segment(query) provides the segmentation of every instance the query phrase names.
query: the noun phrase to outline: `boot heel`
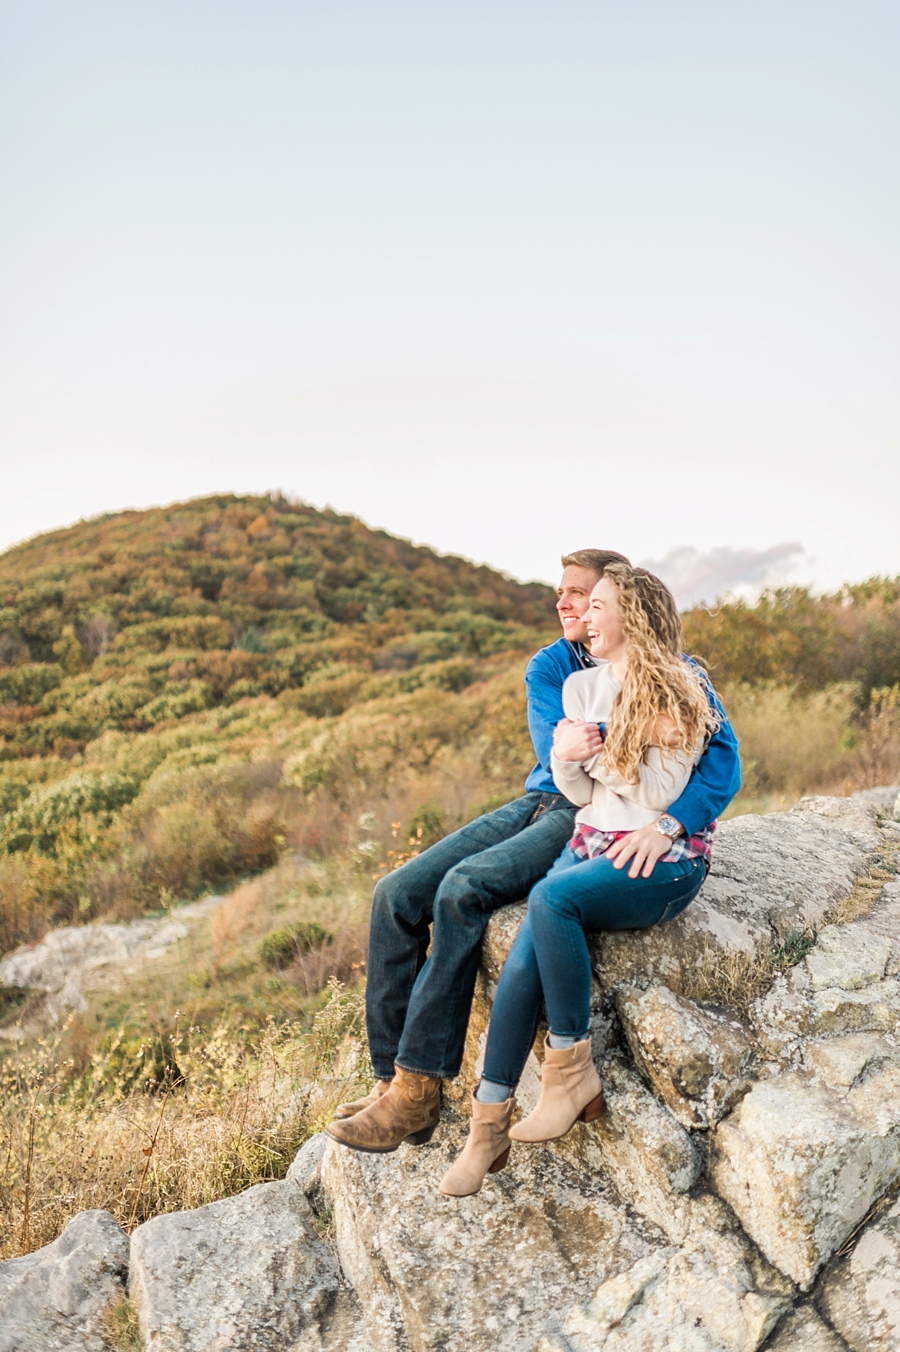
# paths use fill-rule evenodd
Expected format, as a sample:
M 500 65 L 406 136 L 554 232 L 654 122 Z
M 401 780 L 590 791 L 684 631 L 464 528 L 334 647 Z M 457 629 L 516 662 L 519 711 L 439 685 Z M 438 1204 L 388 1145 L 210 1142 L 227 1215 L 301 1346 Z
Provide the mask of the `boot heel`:
M 416 1146 L 425 1144 L 430 1141 L 436 1129 L 437 1124 L 430 1127 L 424 1128 L 410 1135 L 405 1138 L 405 1143 Z
M 578 1120 L 586 1123 L 590 1123 L 597 1120 L 602 1116 L 604 1109 L 604 1099 L 603 1090 L 585 1107 L 580 1115 Z
M 496 1158 L 488 1170 L 488 1173 L 493 1174 L 500 1172 L 507 1164 L 510 1154 L 511 1147 L 507 1146 L 500 1156 Z

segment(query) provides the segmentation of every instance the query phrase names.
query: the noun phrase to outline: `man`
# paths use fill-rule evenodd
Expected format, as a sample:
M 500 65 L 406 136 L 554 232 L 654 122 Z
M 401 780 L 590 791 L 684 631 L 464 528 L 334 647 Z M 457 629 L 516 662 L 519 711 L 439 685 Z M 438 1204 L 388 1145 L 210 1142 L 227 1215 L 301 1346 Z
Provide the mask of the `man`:
M 549 768 L 553 731 L 563 716 L 562 687 L 568 675 L 593 663 L 585 648 L 589 595 L 609 563 L 629 561 L 613 551 L 583 550 L 564 557 L 557 609 L 565 637 L 536 653 L 525 674 L 529 728 L 538 762 L 526 780 L 524 796 L 465 826 L 378 882 L 373 899 L 368 962 L 367 1029 L 376 1085 L 366 1098 L 340 1106 L 327 1134 L 350 1148 L 377 1153 L 395 1150 L 403 1140 L 417 1145 L 430 1138 L 440 1116 L 440 1082 L 459 1073 L 485 927 L 496 909 L 523 898 L 548 871 L 572 834 L 576 808 L 556 790 Z M 736 739 L 724 715 L 686 789 L 659 824 L 629 834 L 608 851 L 633 876 L 649 876 L 657 860 L 672 848 L 673 837 L 702 831 L 722 811 L 741 785 Z M 572 734 L 584 737 L 585 760 L 599 749 L 599 728 L 586 724 Z

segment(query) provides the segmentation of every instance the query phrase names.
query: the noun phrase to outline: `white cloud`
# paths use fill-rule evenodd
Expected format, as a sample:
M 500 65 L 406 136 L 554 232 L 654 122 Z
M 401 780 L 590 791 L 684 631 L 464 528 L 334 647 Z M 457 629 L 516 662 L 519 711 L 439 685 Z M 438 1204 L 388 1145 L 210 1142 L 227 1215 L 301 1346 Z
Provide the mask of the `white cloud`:
M 786 580 L 786 574 L 795 567 L 805 552 L 798 542 L 783 542 L 764 550 L 742 549 L 720 546 L 703 553 L 690 546 L 678 546 L 670 549 L 661 560 L 643 560 L 643 566 L 658 575 L 670 587 L 683 610 L 693 605 L 711 604 L 726 594 L 754 598 L 764 586 Z

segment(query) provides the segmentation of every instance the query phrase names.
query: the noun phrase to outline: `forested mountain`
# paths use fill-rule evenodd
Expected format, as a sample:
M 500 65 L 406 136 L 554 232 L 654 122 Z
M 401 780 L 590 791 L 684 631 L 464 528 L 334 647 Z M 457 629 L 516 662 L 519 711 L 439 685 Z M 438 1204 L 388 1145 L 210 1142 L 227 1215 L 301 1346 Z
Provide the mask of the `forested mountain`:
M 265 867 L 291 850 L 312 858 L 343 850 L 368 870 L 393 866 L 412 829 L 416 847 L 518 791 L 533 757 L 525 725 L 522 674 L 529 653 L 559 635 L 551 586 L 517 583 L 495 571 L 370 529 L 357 519 L 275 497 L 219 495 L 155 510 L 116 513 L 37 537 L 0 555 L 0 951 L 61 921 L 135 914 Z M 743 739 L 746 792 L 750 798 L 882 780 L 900 760 L 900 580 L 877 579 L 823 598 L 797 588 L 764 595 L 756 606 L 731 603 L 685 616 L 686 646 L 707 664 Z
M 371 530 L 357 519 L 274 498 L 218 496 L 145 512 L 123 512 L 50 533 L 16 547 L 0 558 L 0 723 L 5 755 L 71 754 L 111 727 L 135 731 L 238 699 L 299 688 L 316 678 L 315 712 L 338 712 L 352 702 L 361 672 L 401 672 L 458 659 L 428 674 L 452 688 L 468 683 L 466 661 L 519 646 L 553 619 L 551 588 L 515 583 L 493 570 Z
M 106 516 L 29 540 L 0 556 L 0 950 L 61 920 L 132 914 L 271 864 L 286 849 L 321 850 L 342 837 L 353 810 L 386 804 L 407 815 L 453 781 L 455 805 L 429 817 L 431 835 L 517 788 L 530 756 L 521 697 L 521 674 L 527 654 L 556 634 L 551 587 L 513 582 L 496 571 L 371 530 L 354 518 L 271 497 L 219 496 L 159 509 Z

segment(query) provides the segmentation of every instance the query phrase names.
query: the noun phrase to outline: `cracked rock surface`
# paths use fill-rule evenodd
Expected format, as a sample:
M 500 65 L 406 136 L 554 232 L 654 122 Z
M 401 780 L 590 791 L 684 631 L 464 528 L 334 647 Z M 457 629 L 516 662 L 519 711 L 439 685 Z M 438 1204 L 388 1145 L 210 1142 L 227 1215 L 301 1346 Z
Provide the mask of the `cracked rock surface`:
M 430 1144 L 385 1155 L 356 1154 L 319 1135 L 305 1144 L 284 1179 L 193 1211 L 153 1218 L 127 1239 L 107 1213 L 82 1213 L 52 1246 L 0 1265 L 0 1352 L 106 1352 L 99 1312 L 127 1277 L 149 1352 L 563 1352 L 900 1352 L 900 828 L 895 789 L 804 801 L 791 812 L 735 819 L 719 827 L 712 871 L 697 900 L 669 926 L 593 937 L 592 1048 L 607 1091 L 604 1117 L 548 1146 L 514 1145 L 508 1166 L 471 1198 L 444 1198 L 437 1183 L 464 1141 L 469 1096 L 477 1078 L 495 982 L 525 910 L 514 904 L 493 917 L 487 933 L 462 1074 L 446 1088 L 443 1120 Z M 734 1007 L 703 997 L 705 974 L 721 963 L 769 976 Z M 540 1092 L 540 1039 L 519 1089 L 519 1105 L 528 1112 Z M 775 977 L 785 951 L 802 959 Z

